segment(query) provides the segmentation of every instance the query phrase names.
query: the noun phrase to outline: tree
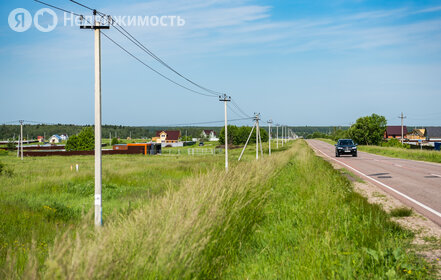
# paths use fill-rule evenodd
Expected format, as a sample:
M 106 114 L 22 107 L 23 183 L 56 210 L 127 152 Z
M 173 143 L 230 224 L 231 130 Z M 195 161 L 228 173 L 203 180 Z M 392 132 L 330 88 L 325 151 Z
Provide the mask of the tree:
M 229 145 L 233 144 L 237 144 L 237 139 L 236 141 L 237 135 L 238 127 L 233 125 L 228 125 L 228 143 Z M 225 128 L 222 128 L 222 129 L 219 136 L 219 143 L 222 145 L 226 144 L 225 143 Z
M 94 135 L 94 131 L 92 127 L 86 127 L 82 129 L 82 130 L 78 135 L 74 135 L 69 138 L 67 142 L 65 147 L 66 151 L 89 151 L 94 150 L 94 143 L 95 139 Z
M 78 151 L 78 137 L 77 135 L 73 135 L 68 138 L 65 148 L 66 151 Z
M 348 131 L 348 136 L 353 139 L 356 143 L 360 144 L 369 145 L 378 145 L 382 141 L 386 127 L 387 122 L 385 117 L 375 114 L 370 115 L 372 116 L 367 116 L 359 118 L 354 125 L 352 125 Z
M 15 141 L 9 140 L 7 144 L 7 149 L 10 150 L 14 150 L 16 147 L 15 143 L 13 142 Z
M 245 126 L 239 127 L 231 125 L 232 126 L 228 126 L 228 143 L 231 144 L 237 145 L 241 145 L 245 144 L 248 137 L 251 132 L 252 128 L 248 126 Z M 264 128 L 260 128 L 260 136 L 262 140 L 262 142 L 268 142 L 269 138 L 269 134 L 268 133 Z M 224 144 L 224 129 L 222 129 L 220 133 L 219 140 L 220 144 Z M 256 128 L 250 138 L 250 143 L 256 143 Z

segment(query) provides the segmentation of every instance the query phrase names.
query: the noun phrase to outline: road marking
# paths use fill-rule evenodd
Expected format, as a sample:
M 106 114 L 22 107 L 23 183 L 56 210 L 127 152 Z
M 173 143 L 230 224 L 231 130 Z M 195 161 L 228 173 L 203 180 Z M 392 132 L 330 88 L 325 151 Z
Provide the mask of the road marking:
M 402 167 L 404 166 L 397 164 L 393 164 L 398 167 Z
M 441 218 L 441 213 L 440 213 L 433 209 L 416 200 L 385 184 L 371 177 L 352 167 L 340 161 L 329 156 L 323 152 L 319 149 L 315 147 L 311 143 L 311 146 L 318 150 L 321 153 L 325 156 L 332 160 L 336 161 L 354 171 L 376 183 L 394 192 L 399 195 L 416 204 L 424 209 Z M 440 175 L 433 175 L 435 176 L 439 176 L 441 177 Z
M 441 178 L 441 175 L 435 174 L 431 174 L 429 175 L 435 176 Z

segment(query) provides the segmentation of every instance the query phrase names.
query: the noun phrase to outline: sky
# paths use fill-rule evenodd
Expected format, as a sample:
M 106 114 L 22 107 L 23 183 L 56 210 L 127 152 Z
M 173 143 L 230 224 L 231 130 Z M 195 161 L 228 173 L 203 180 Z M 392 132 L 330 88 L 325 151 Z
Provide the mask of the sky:
M 221 0 L 85 1 L 81 2 L 113 17 L 179 17 L 186 22 L 181 26 L 167 21 L 165 26 L 125 26 L 124 28 L 156 55 L 183 75 L 206 88 L 230 95 L 248 116 L 260 112 L 264 122 L 271 119 L 276 123 L 294 126 L 348 126 L 358 118 L 374 113 L 386 116 L 389 125 L 400 124 L 399 114 L 404 111 L 406 126 L 441 126 L 441 1 L 396 1 L 342 0 L 328 1 L 290 0 Z M 94 32 L 65 23 L 65 13 L 56 10 L 58 23 L 52 32 L 40 32 L 33 23 L 26 32 L 16 32 L 10 27 L 9 16 L 15 8 L 25 8 L 33 16 L 45 6 L 30 0 L 1 1 L 0 8 L 0 101 L 0 124 L 21 119 L 47 123 L 94 124 Z M 131 125 L 140 126 L 186 124 L 224 120 L 224 104 L 216 97 L 202 96 L 179 87 L 155 73 L 116 46 L 106 38 L 102 36 L 102 124 Z M 111 27 L 103 32 L 151 67 L 175 81 L 195 90 L 199 90 L 157 62 Z M 91 15 L 91 11 L 65 0 L 46 2 L 86 16 Z M 243 118 L 243 114 L 230 105 L 228 112 L 229 119 Z M 49 27 L 53 18 L 44 14 L 38 17 L 41 26 Z M 239 125 L 252 123 L 248 120 L 234 122 Z

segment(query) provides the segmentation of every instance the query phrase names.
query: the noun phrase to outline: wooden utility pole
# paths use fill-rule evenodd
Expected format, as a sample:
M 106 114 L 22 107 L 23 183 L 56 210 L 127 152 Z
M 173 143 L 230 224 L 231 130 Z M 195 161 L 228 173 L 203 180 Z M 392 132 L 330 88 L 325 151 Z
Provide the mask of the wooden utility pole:
M 271 120 L 268 121 L 269 127 L 269 155 L 271 155 L 271 139 L 272 141 L 271 132 L 271 124 L 274 122 Z
M 23 160 L 23 122 L 25 121 L 21 120 L 19 121 L 20 123 L 20 142 L 21 156 L 21 160 Z
M 225 122 L 225 137 L 224 141 L 225 147 L 225 170 L 228 171 L 228 137 L 227 118 L 227 102 L 229 102 L 231 101 L 231 97 L 224 94 L 223 96 L 219 96 L 219 101 L 220 101 L 224 102 L 224 106 Z
M 282 145 L 283 148 L 284 144 L 284 127 L 282 124 L 281 128 L 282 130 L 281 134 L 282 133 L 281 137 L 282 137 L 281 141 Z
M 109 29 L 109 26 L 101 26 L 96 17 L 97 13 L 95 9 L 93 12 L 94 20 L 93 25 L 80 26 L 81 29 L 90 29 L 94 30 L 94 36 L 95 42 L 94 46 L 95 50 L 95 197 L 94 201 L 95 207 L 95 226 L 102 227 L 102 220 L 102 146 L 101 144 L 102 140 L 101 128 L 102 124 L 102 116 L 101 109 L 102 109 L 101 96 L 101 29 Z
M 255 115 L 256 127 L 256 160 L 260 159 L 259 158 L 259 138 L 260 130 L 259 126 L 260 114 L 255 113 L 257 114 Z
M 401 116 L 397 117 L 401 119 L 401 143 L 403 146 L 404 136 L 404 122 L 403 122 L 406 117 L 407 119 L 406 115 L 405 117 L 402 111 Z

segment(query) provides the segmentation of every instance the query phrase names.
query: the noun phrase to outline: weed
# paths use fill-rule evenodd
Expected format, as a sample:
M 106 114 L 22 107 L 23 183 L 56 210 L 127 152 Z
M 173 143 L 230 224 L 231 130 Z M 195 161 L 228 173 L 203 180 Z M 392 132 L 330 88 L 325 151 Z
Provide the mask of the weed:
M 408 217 L 412 215 L 412 209 L 411 209 L 404 207 L 399 207 L 401 208 L 396 208 L 391 210 L 390 212 L 390 216 L 393 217 Z

